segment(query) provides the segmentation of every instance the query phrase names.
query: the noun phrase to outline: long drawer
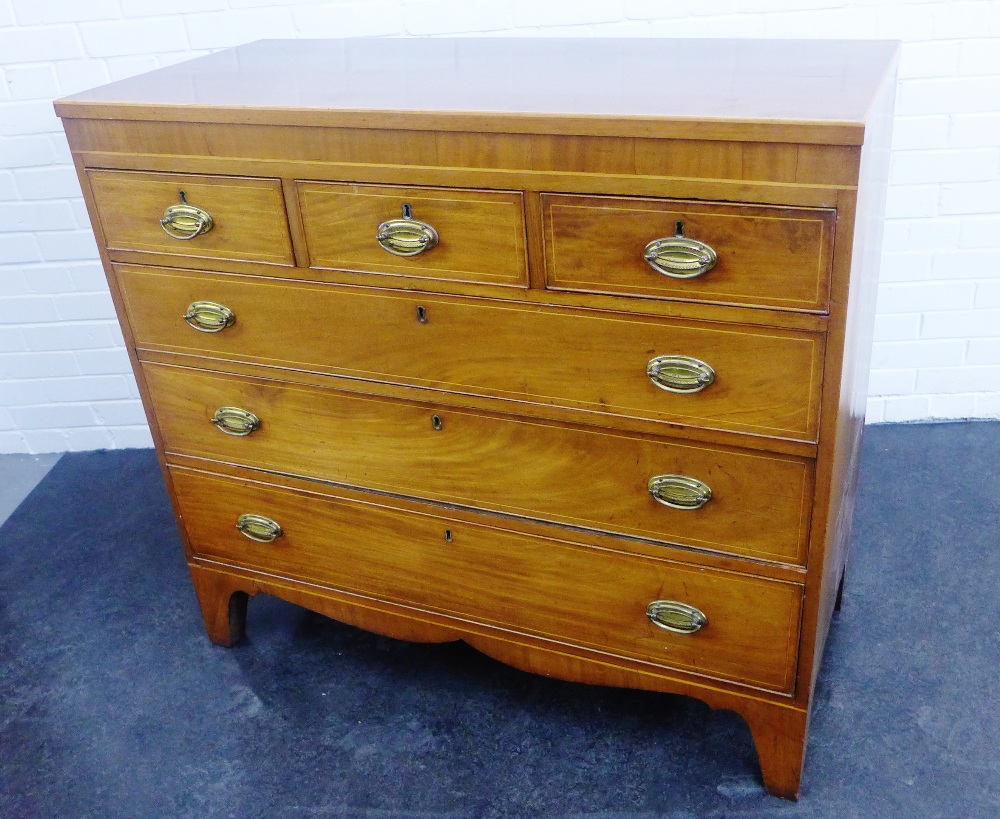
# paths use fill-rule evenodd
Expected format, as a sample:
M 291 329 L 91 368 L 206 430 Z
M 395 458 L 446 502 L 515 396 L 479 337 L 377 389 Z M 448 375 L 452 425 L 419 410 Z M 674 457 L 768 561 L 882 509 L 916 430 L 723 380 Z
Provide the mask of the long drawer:
M 495 528 L 487 517 L 482 525 L 343 500 L 174 468 L 173 484 L 194 555 L 478 622 L 658 665 L 782 692 L 793 690 L 802 593 L 799 585 L 627 554 Z M 691 633 L 679 633 L 654 625 L 647 613 L 650 603 L 682 604 L 708 621 Z M 253 541 L 236 528 L 242 514 L 257 515 L 278 525 L 281 533 L 271 542 Z M 271 535 L 259 519 L 247 529 L 257 538 Z
M 816 439 L 824 337 L 819 333 L 603 313 L 562 308 L 301 283 L 276 282 L 237 276 L 117 266 L 117 272 L 138 348 L 180 352 L 433 389 L 579 409 L 608 416 L 628 416 L 700 427 L 747 432 L 812 442 Z M 690 367 L 707 365 L 715 379 L 694 383 L 693 392 L 662 389 L 651 372 L 662 362 L 681 358 Z M 227 318 L 219 332 L 200 332 L 185 321 L 215 323 L 223 307 Z M 216 315 L 203 320 L 195 307 L 211 303 Z
M 236 377 L 147 363 L 143 367 L 166 451 L 399 494 L 778 561 L 802 564 L 808 535 L 813 465 L 810 460 L 657 440 L 482 413 Z M 690 493 L 707 490 L 708 498 L 702 505 Z

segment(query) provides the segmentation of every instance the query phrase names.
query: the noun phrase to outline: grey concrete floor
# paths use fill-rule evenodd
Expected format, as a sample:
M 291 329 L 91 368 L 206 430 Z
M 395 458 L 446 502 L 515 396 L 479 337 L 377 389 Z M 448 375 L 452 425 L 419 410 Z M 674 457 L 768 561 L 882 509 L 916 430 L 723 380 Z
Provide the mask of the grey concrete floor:
M 50 453 L 37 455 L 19 454 L 0 454 L 0 525 L 2 525 L 60 458 L 63 453 Z

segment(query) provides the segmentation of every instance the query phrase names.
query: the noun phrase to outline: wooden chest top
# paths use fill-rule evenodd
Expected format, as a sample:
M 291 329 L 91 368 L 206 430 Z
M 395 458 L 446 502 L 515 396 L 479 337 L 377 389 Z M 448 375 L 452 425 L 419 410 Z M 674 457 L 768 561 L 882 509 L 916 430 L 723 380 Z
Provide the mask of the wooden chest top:
M 460 131 L 464 130 L 538 133 L 861 144 L 870 102 L 894 59 L 897 44 L 883 41 L 642 39 L 432 39 L 260 41 L 76 94 L 57 102 L 59 116 L 202 122 L 233 122 Z

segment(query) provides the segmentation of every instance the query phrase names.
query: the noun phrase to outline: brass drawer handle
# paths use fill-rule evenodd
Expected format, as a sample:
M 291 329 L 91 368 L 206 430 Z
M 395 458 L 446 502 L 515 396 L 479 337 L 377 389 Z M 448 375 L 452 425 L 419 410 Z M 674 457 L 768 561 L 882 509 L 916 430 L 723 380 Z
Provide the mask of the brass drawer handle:
M 270 518 L 256 514 L 246 513 L 239 516 L 236 527 L 243 535 L 254 541 L 268 544 L 284 534 L 280 525 Z
M 678 601 L 662 600 L 656 600 L 649 603 L 646 610 L 647 616 L 654 625 L 669 631 L 682 634 L 693 634 L 708 624 L 708 618 L 702 611 L 695 607 Z
M 195 301 L 189 305 L 183 319 L 193 328 L 202 332 L 211 333 L 219 332 L 233 325 L 236 319 L 234 312 L 229 308 L 221 304 L 210 301 Z
M 718 258 L 716 251 L 706 243 L 683 236 L 682 223 L 678 223 L 678 235 L 655 239 L 647 244 L 643 252 L 644 260 L 657 272 L 672 278 L 683 279 L 695 278 L 706 273 L 716 265 Z
M 218 429 L 229 435 L 241 437 L 247 436 L 261 428 L 261 422 L 258 416 L 247 410 L 232 406 L 223 406 L 216 409 L 211 421 Z
M 436 246 L 439 241 L 439 235 L 431 225 L 413 218 L 411 205 L 405 202 L 402 206 L 402 218 L 390 220 L 380 224 L 377 229 L 376 240 L 383 249 L 392 254 L 406 257 L 418 255 Z
M 185 192 L 180 190 L 180 204 L 172 205 L 166 208 L 160 222 L 162 229 L 171 237 L 180 240 L 186 241 L 208 232 L 213 228 L 214 222 L 210 214 L 206 211 L 187 202 Z
M 683 510 L 695 510 L 703 507 L 712 499 L 712 489 L 705 483 L 695 478 L 674 474 L 656 475 L 648 481 L 648 490 L 656 501 L 671 508 Z
M 715 380 L 716 374 L 713 368 L 705 362 L 692 357 L 680 355 L 669 355 L 652 358 L 647 365 L 647 374 L 654 385 L 669 392 L 680 393 L 697 393 L 711 385 Z

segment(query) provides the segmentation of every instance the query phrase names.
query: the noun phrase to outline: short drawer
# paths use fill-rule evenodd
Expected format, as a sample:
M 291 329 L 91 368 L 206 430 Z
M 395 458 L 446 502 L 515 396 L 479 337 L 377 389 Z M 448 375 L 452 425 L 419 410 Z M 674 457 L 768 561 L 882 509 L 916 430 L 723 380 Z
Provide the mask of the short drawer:
M 794 687 L 802 588 L 795 584 L 634 555 L 503 530 L 497 520 L 484 515 L 482 525 L 372 504 L 365 504 L 174 468 L 172 481 L 194 555 L 495 626 L 645 662 L 786 693 Z M 646 610 L 659 600 L 696 608 L 708 621 L 691 633 L 677 633 L 653 624 Z M 276 523 L 281 533 L 270 542 L 255 541 L 236 528 L 242 515 L 257 515 L 267 520 L 243 521 L 252 536 L 265 539 L 278 533 L 268 522 Z M 692 628 L 702 620 L 693 612 L 683 623 Z
M 556 406 L 590 412 L 589 421 L 617 415 L 814 442 L 818 424 L 823 344 L 822 333 L 611 314 L 454 297 L 433 296 L 316 284 L 267 281 L 253 278 L 119 266 L 118 275 L 137 346 L 424 388 L 454 395 L 473 394 L 522 402 L 519 413 L 533 405 Z M 227 319 L 219 332 L 199 332 L 184 321 L 204 301 L 225 308 Z M 679 393 L 661 387 L 673 382 L 672 357 L 706 364 L 714 373 L 714 381 L 699 381 L 701 369 L 679 370 L 691 390 Z
M 298 182 L 298 194 L 311 267 L 451 281 L 526 287 L 527 269 L 522 195 L 518 192 L 493 192 L 459 189 L 384 186 L 313 182 Z
M 828 306 L 835 211 L 827 209 L 798 209 L 635 198 L 542 194 L 547 287 L 560 290 L 749 305 L 823 312 Z
M 138 254 L 157 254 L 156 263 L 191 266 L 194 260 L 226 260 L 292 266 L 294 260 L 280 180 L 272 179 L 153 173 L 91 169 L 87 172 L 109 253 L 114 260 L 144 261 Z
M 736 554 L 791 563 L 804 563 L 812 494 L 812 460 L 694 445 L 483 413 L 237 377 L 154 364 L 143 365 L 166 451 L 403 495 Z

